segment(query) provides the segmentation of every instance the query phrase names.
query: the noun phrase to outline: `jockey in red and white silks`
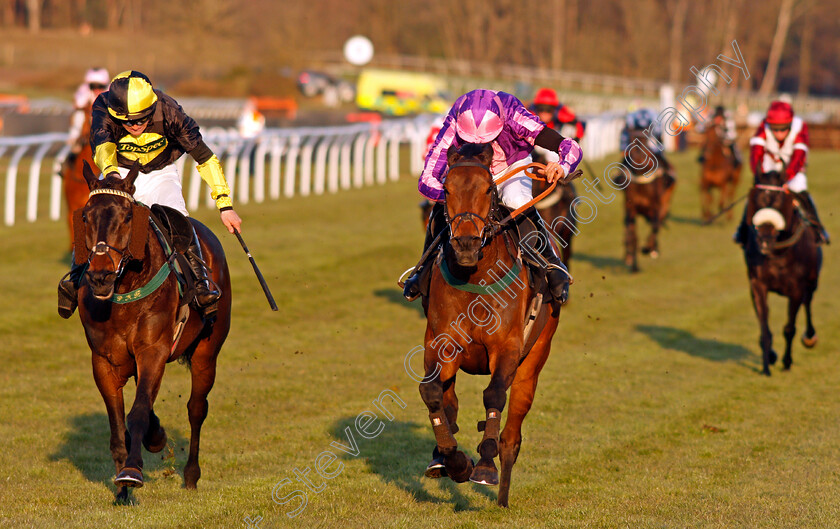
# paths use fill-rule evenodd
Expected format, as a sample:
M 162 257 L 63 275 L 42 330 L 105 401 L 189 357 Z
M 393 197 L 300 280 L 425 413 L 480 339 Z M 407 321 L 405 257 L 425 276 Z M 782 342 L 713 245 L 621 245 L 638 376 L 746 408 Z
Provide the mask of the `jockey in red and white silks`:
M 776 101 L 771 104 L 766 118 L 761 124 L 750 142 L 750 157 L 751 167 L 754 173 L 774 171 L 785 172 L 787 179 L 787 187 L 794 192 L 801 192 L 807 190 L 807 182 L 805 172 L 806 163 L 809 146 L 809 136 L 807 124 L 799 117 L 795 116 L 789 103 Z M 780 140 L 775 132 L 780 132 L 788 131 L 786 135 Z
M 442 126 L 428 153 L 418 187 L 420 192 L 429 199 L 438 202 L 443 201 L 443 183 L 447 169 L 446 153 L 451 146 L 458 147 L 465 143 L 490 143 L 494 151 L 493 163 L 490 168 L 494 178 L 498 178 L 511 169 L 531 162 L 531 153 L 536 145 L 557 152 L 559 157 L 560 178 L 574 171 L 582 159 L 582 150 L 575 140 L 561 136 L 528 110 L 519 99 L 505 92 L 478 89 L 470 92 L 458 98 L 445 118 Z M 532 199 L 530 178 L 520 173 L 501 185 L 499 190 L 502 203 L 511 208 L 520 207 Z

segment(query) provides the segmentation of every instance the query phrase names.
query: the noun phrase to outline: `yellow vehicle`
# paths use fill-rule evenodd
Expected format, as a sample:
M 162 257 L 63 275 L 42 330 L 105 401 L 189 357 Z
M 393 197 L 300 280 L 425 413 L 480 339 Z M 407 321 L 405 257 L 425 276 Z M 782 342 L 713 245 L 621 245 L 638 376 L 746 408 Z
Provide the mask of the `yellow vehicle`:
M 447 112 L 451 104 L 450 98 L 446 92 L 443 80 L 436 76 L 422 73 L 371 69 L 367 69 L 361 72 L 357 82 L 356 99 L 357 106 L 363 110 L 377 111 L 385 114 L 399 116 L 426 112 L 439 114 Z

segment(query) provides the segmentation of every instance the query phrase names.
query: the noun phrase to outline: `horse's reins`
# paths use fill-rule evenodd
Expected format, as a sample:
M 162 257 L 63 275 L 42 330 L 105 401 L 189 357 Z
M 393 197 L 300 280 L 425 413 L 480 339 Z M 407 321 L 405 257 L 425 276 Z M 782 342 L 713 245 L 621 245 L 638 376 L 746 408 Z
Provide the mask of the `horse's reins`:
M 788 238 L 780 242 L 775 240 L 770 251 L 774 251 L 787 248 L 797 243 L 805 231 L 805 219 L 802 220 L 794 233 Z M 789 194 L 791 191 L 783 186 L 779 186 L 762 184 L 757 184 L 753 187 L 755 188 L 767 191 L 782 192 Z M 794 203 L 797 207 L 797 214 L 801 215 L 799 212 L 799 203 L 794 198 Z

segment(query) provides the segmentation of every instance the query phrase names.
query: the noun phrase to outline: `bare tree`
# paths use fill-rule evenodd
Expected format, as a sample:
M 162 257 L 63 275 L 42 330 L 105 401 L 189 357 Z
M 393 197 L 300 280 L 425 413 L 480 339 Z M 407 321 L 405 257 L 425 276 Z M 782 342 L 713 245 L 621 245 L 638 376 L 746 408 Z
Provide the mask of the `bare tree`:
M 41 29 L 41 9 L 42 5 L 41 0 L 26 0 L 26 5 L 28 26 L 30 33 L 38 33 Z
M 781 0 L 775 34 L 773 39 L 767 66 L 763 80 L 759 89 L 759 93 L 763 95 L 767 95 L 775 89 L 780 61 L 785 44 L 792 16 L 792 12 L 794 4 L 794 0 Z
M 688 0 L 667 0 L 667 5 L 671 19 L 670 38 L 669 81 L 673 84 L 677 84 L 683 75 L 681 60 L 681 55 L 683 47 L 683 38 L 686 18 L 688 10 Z

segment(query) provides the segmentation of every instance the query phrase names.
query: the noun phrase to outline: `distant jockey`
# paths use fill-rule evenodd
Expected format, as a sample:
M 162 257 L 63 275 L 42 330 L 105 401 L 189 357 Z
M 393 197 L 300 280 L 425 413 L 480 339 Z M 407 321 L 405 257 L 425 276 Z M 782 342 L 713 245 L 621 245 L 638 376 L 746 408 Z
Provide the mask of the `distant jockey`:
M 653 141 L 649 139 L 645 142 L 646 146 L 662 163 L 666 175 L 670 176 L 674 181 L 676 178 L 674 168 L 670 162 L 665 158 L 664 152 L 662 146 L 662 128 L 657 115 L 654 111 L 648 108 L 642 108 L 637 110 L 632 111 L 626 115 L 625 122 L 625 127 L 622 129 L 620 137 L 620 148 L 623 153 L 630 144 L 630 133 L 633 131 L 641 131 L 647 129 L 653 125 L 650 131 L 650 135 L 654 137 L 658 142 Z
M 791 104 L 781 101 L 773 101 L 770 105 L 765 118 L 750 141 L 750 166 L 756 178 L 761 174 L 773 171 L 783 172 L 786 176 L 786 182 L 783 187 L 796 195 L 809 223 L 814 227 L 819 243 L 829 244 L 830 239 L 818 216 L 815 204 L 807 190 L 807 181 L 805 173 L 809 142 L 808 126 L 801 118 L 795 117 Z M 746 210 L 735 236 L 735 241 L 743 246 L 746 242 L 747 236 Z
M 531 153 L 537 145 L 558 154 L 559 161 L 548 163 L 545 172 L 549 182 L 557 181 L 572 173 L 581 161 L 582 152 L 576 140 L 563 137 L 527 109 L 519 99 L 505 92 L 478 89 L 467 93 L 457 99 L 444 120 L 443 125 L 426 157 L 425 164 L 418 186 L 422 195 L 437 203 L 432 212 L 423 252 L 446 226 L 443 216 L 445 195 L 443 185 L 447 171 L 447 152 L 450 147 L 457 148 L 466 143 L 490 144 L 494 152 L 490 170 L 495 180 L 512 169 L 531 163 Z M 547 263 L 547 277 L 552 294 L 563 303 L 568 295 L 568 275 L 564 266 L 549 243 L 539 250 Z M 531 179 L 520 173 L 499 186 L 499 197 L 505 206 L 514 209 L 524 205 L 532 200 Z M 427 261 L 419 264 L 413 275 L 405 283 L 404 294 L 410 301 L 427 292 L 431 266 L 425 266 Z M 531 208 L 517 219 L 522 237 L 536 230 L 542 240 L 551 240 L 546 228 L 535 208 Z
M 82 134 L 86 118 L 90 115 L 91 107 L 97 96 L 108 88 L 110 81 L 110 76 L 107 70 L 103 68 L 93 68 L 87 70 L 83 83 L 79 85 L 74 95 L 74 110 L 71 116 L 71 123 L 67 143 L 71 148 L 68 158 L 69 164 L 80 153 L 88 138 Z
M 736 168 L 741 166 L 742 162 L 740 154 L 735 144 L 736 140 L 736 129 L 735 122 L 730 112 L 726 111 L 723 106 L 718 105 L 715 110 L 710 123 L 701 123 L 698 127 L 698 132 L 704 132 L 707 127 L 721 127 L 723 132 L 722 140 L 725 147 L 727 147 L 730 151 L 731 158 Z M 697 161 L 702 164 L 705 162 L 705 150 L 702 148 Z

